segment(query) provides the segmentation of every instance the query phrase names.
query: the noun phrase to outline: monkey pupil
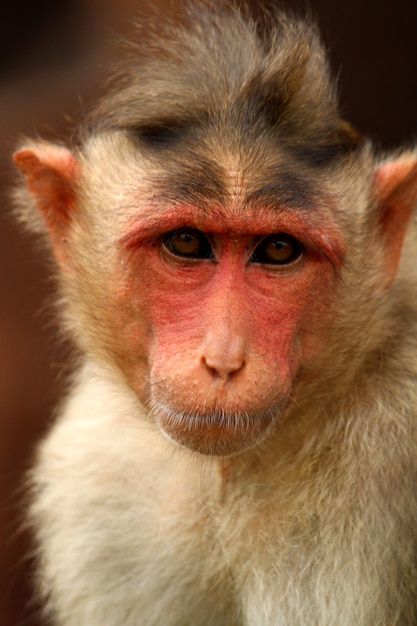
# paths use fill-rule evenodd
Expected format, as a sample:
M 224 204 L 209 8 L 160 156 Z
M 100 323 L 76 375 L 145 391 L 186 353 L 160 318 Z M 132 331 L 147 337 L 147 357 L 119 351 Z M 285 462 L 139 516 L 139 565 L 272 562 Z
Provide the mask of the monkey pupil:
M 292 258 L 294 251 L 292 246 L 287 243 L 279 241 L 275 241 L 267 244 L 266 249 L 267 256 L 273 261 L 287 261 Z

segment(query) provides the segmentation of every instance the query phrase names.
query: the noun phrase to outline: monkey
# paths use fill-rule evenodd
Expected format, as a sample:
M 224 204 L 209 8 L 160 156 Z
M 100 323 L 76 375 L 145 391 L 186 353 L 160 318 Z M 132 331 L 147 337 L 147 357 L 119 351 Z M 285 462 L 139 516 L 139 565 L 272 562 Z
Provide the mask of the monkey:
M 196 4 L 183 21 L 131 48 L 100 101 L 81 122 L 78 134 L 69 145 L 25 139 L 13 156 L 21 175 L 15 214 L 48 244 L 56 266 L 62 326 L 79 350 L 79 363 L 48 435 L 39 446 L 30 479 L 29 521 L 36 541 L 36 585 L 49 623 L 59 626 L 415 626 L 417 622 L 417 237 L 414 213 L 417 197 L 417 151 L 409 146 L 384 155 L 343 117 L 326 50 L 314 20 L 277 10 L 262 29 L 244 9 Z

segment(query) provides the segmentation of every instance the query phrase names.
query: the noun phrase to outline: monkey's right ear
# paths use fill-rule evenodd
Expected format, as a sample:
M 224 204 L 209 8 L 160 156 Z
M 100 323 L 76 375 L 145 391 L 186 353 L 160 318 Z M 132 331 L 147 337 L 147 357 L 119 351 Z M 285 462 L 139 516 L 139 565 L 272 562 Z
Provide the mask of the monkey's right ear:
M 47 143 L 38 143 L 22 148 L 13 154 L 13 158 L 16 165 L 25 176 L 27 189 L 31 198 L 46 226 L 53 248 L 56 259 L 63 269 L 67 267 L 68 257 L 67 249 L 65 245 L 68 228 L 71 218 L 71 213 L 75 210 L 76 200 L 76 192 L 80 175 L 80 166 L 73 154 L 67 148 Z

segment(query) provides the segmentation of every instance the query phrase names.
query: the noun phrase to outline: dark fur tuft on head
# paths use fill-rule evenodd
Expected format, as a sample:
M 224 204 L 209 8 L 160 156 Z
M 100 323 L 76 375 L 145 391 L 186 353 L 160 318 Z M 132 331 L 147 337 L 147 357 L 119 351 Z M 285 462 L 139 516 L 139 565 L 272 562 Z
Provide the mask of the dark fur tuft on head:
M 273 132 L 282 144 L 314 145 L 321 153 L 321 161 L 355 149 L 359 136 L 340 118 L 334 82 L 330 78 L 327 56 L 314 21 L 277 11 L 266 20 L 252 18 L 247 9 L 220 3 L 188 3 L 183 15 L 183 26 L 169 22 L 148 37 L 145 44 L 132 45 L 125 64 L 119 67 L 108 95 L 88 119 L 88 127 L 95 132 L 119 129 L 132 130 L 144 140 L 155 145 L 170 145 L 185 130 L 206 123 L 219 132 L 232 138 L 234 133 L 254 137 Z

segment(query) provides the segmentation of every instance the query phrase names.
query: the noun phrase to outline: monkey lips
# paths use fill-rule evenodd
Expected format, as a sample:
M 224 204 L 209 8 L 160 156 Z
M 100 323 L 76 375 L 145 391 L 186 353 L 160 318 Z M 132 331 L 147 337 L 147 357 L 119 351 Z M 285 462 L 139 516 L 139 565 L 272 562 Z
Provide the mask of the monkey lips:
M 164 434 L 170 439 L 200 454 L 218 456 L 226 456 L 238 453 L 254 445 L 266 436 L 273 424 L 279 417 L 282 411 L 278 409 L 269 408 L 263 411 L 245 412 L 213 408 L 212 410 L 179 410 L 157 400 L 153 400 L 151 409 L 152 415 Z

